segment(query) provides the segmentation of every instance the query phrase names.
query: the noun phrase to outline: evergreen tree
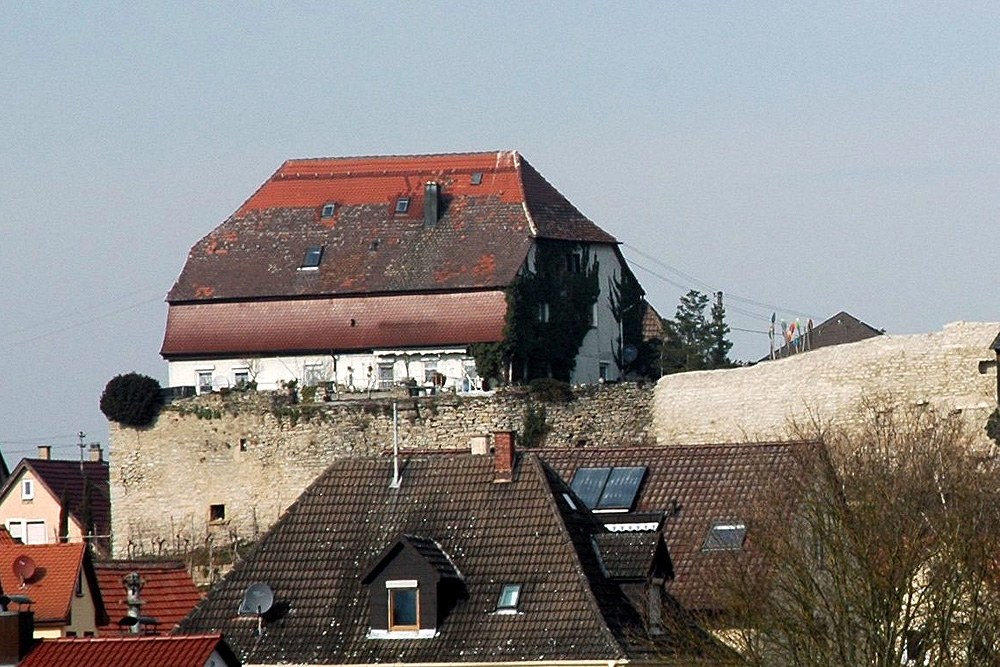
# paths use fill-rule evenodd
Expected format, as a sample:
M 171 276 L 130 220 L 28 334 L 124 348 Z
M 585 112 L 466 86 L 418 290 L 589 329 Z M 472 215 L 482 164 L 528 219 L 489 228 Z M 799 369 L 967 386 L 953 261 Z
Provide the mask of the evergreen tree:
M 725 322 L 725 308 L 722 302 L 722 292 L 717 292 L 717 300 L 713 305 L 711 311 L 711 322 L 709 328 L 709 334 L 711 345 L 708 356 L 709 368 L 724 368 L 731 367 L 732 363 L 728 357 L 728 353 L 732 346 L 732 342 L 727 339 L 730 329 Z
M 681 298 L 673 320 L 664 320 L 666 338 L 661 349 L 661 369 L 663 374 L 697 370 L 732 367 L 732 363 L 727 356 L 733 344 L 727 339 L 730 330 L 725 321 L 725 308 L 718 302 L 711 307 L 709 320 L 705 313 L 709 303 L 709 296 L 692 289 Z

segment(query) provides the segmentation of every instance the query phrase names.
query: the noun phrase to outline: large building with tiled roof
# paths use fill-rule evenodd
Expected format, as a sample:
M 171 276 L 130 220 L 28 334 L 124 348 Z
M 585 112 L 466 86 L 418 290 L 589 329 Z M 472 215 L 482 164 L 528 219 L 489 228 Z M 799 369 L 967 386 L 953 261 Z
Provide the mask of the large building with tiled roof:
M 107 619 L 92 563 L 86 546 L 83 542 L 34 545 L 0 542 L 0 587 L 5 595 L 26 597 L 30 603 L 21 607 L 34 612 L 34 637 L 95 636 L 98 626 L 106 624 Z
M 241 663 L 220 635 L 131 637 L 123 637 L 88 639 L 64 639 L 44 640 L 36 645 L 20 663 L 20 667 L 239 667 Z
M 106 610 L 107 623 L 97 628 L 102 636 L 118 632 L 123 626 L 118 622 L 130 615 L 156 622 L 144 622 L 141 629 L 144 634 L 166 634 L 172 632 L 177 624 L 186 616 L 203 597 L 202 592 L 197 588 L 183 563 L 168 561 L 98 561 L 95 565 L 96 576 Z M 138 575 L 138 599 L 142 602 L 130 609 L 125 578 L 131 580 L 133 574 Z
M 480 387 L 469 345 L 502 341 L 508 307 L 505 291 L 524 270 L 535 270 L 540 246 L 555 250 L 562 274 L 585 272 L 597 265 L 599 297 L 583 316 L 590 324 L 568 379 L 580 384 L 618 377 L 619 329 L 610 300 L 611 284 L 629 271 L 613 237 L 584 216 L 517 153 L 506 152 L 351 158 L 298 159 L 287 161 L 227 220 L 195 244 L 178 279 L 168 295 L 168 318 L 161 353 L 168 362 L 170 386 L 197 386 L 200 392 L 252 381 L 264 389 L 295 378 L 302 385 L 331 381 L 349 390 L 379 388 L 407 379 L 464 389 Z M 545 302 L 531 316 L 546 324 L 557 304 Z
M 110 503 L 109 468 L 98 446 L 91 450 L 90 460 L 82 461 L 50 459 L 48 446 L 41 446 L 39 450 L 40 457 L 22 459 L 0 490 L 0 521 L 14 537 L 27 544 L 55 543 L 63 537 L 72 541 L 89 541 L 101 555 L 110 553 L 111 508 Z M 60 534 L 60 518 L 64 509 L 66 513 L 65 534 Z
M 223 632 L 246 664 L 365 664 L 618 665 L 626 663 L 685 664 L 692 655 L 726 655 L 726 650 L 688 621 L 661 587 L 671 571 L 669 553 L 655 540 L 642 557 L 623 563 L 605 550 L 608 531 L 551 468 L 533 452 L 514 456 L 510 437 L 498 433 L 496 457 L 463 453 L 407 454 L 401 462 L 399 483 L 395 483 L 392 458 L 339 460 L 314 482 L 247 556 L 181 624 L 180 632 Z M 645 588 L 643 599 L 630 598 L 621 585 L 626 581 Z M 271 595 L 259 596 L 263 583 Z

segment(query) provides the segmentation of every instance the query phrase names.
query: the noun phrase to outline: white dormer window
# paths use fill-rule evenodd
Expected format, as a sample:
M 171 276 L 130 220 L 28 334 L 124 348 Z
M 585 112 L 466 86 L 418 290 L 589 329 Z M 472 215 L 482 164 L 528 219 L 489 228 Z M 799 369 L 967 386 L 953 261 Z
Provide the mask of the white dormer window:
M 34 497 L 34 484 L 32 479 L 23 479 L 21 483 L 21 496 L 22 500 L 32 500 Z

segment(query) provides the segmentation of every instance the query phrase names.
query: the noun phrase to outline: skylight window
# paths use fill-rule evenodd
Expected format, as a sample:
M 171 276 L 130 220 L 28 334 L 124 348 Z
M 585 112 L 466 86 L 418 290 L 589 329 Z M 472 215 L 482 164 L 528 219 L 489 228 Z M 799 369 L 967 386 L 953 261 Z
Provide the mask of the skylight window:
M 596 511 L 619 511 L 626 512 L 632 510 L 638 491 L 648 469 L 644 466 L 633 466 L 629 467 L 602 467 L 578 468 L 570 487 L 589 509 Z
M 407 213 L 410 203 L 410 197 L 399 197 L 396 202 L 395 213 Z
M 317 269 L 321 261 L 324 247 L 322 246 L 310 246 L 306 250 L 300 269 Z
M 482 183 L 483 175 L 481 172 L 475 172 L 471 174 L 470 181 L 470 185 L 479 185 Z
M 336 206 L 335 202 L 328 202 L 322 207 L 321 216 L 322 218 L 327 219 L 332 218 L 334 215 L 336 210 Z
M 496 609 L 497 613 L 504 613 L 511 614 L 516 613 L 519 601 L 522 584 L 504 584 L 501 590 L 498 600 Z
M 737 551 L 742 550 L 746 535 L 746 527 L 745 523 L 739 522 L 726 522 L 728 523 L 717 522 L 711 528 L 704 544 L 701 550 L 708 551 Z

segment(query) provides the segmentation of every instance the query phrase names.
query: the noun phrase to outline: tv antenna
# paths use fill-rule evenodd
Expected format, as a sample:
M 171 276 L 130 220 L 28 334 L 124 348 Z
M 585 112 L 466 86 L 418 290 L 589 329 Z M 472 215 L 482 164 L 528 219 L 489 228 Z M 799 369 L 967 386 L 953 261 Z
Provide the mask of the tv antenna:
M 238 611 L 239 615 L 253 614 L 257 616 L 257 636 L 262 635 L 263 617 L 272 607 L 274 603 L 274 594 L 271 588 L 265 583 L 261 582 L 257 582 L 250 585 L 246 590 Z
M 26 554 L 22 554 L 15 559 L 13 563 L 13 572 L 21 580 L 21 588 L 27 588 L 27 581 L 31 579 L 36 573 L 37 567 L 33 559 Z

